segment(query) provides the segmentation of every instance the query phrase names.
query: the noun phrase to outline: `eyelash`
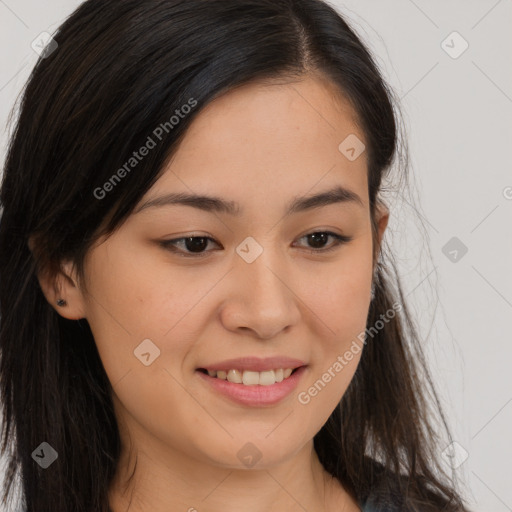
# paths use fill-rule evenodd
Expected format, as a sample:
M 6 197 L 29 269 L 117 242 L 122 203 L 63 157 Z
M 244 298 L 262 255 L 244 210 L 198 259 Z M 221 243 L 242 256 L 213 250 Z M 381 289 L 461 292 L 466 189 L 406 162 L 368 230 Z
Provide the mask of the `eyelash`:
M 165 249 L 177 254 L 180 256 L 188 258 L 202 258 L 208 255 L 208 250 L 201 253 L 195 253 L 187 252 L 177 249 L 174 244 L 189 239 L 206 239 L 215 242 L 213 238 L 206 236 L 191 236 L 189 237 L 185 237 L 169 240 L 164 240 L 160 241 L 160 245 Z M 299 240 L 314 234 L 324 234 L 333 237 L 336 242 L 326 249 L 307 249 L 305 250 L 311 254 L 323 254 L 328 253 L 353 240 L 353 237 L 342 235 L 328 231 L 315 231 L 302 236 Z

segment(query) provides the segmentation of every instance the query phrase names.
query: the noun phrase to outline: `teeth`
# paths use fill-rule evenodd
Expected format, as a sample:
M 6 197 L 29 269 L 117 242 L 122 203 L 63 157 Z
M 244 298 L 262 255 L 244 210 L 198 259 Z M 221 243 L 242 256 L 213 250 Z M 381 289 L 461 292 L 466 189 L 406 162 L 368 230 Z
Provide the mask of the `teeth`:
M 242 375 L 242 381 L 244 385 L 255 385 L 259 384 L 260 376 L 260 372 L 250 371 L 244 371 Z M 267 376 L 267 379 L 262 376 L 267 375 L 271 372 L 261 372 L 262 380 L 265 380 L 262 384 L 269 380 Z M 270 381 L 275 381 L 272 375 Z M 274 382 L 269 382 L 272 383 Z
M 222 371 L 208 370 L 208 374 L 210 377 L 214 377 L 234 383 L 237 383 L 250 386 L 253 385 L 270 385 L 281 382 L 290 376 L 293 370 L 294 369 L 289 368 L 287 369 L 278 369 L 260 372 L 252 371 L 240 371 L 235 369 L 231 369 L 227 371 Z
M 229 382 L 236 383 L 242 383 L 243 379 L 242 378 L 242 373 L 236 369 L 232 369 L 227 372 L 227 379 Z
M 271 385 L 276 383 L 275 373 L 274 369 L 269 371 L 265 371 L 258 374 L 258 372 L 254 372 L 255 375 L 258 380 L 257 384 L 262 385 Z M 245 374 L 248 373 L 252 373 L 250 372 L 244 372 L 244 384 L 246 384 L 245 379 Z

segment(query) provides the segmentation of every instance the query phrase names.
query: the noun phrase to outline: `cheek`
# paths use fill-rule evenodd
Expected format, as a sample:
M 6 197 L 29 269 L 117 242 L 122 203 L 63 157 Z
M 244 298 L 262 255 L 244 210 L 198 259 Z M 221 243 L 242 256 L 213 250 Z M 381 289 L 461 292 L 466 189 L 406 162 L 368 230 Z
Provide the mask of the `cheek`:
M 200 270 L 170 264 L 165 252 L 159 253 L 142 246 L 121 251 L 121 245 L 114 242 L 107 249 L 101 245 L 93 254 L 86 268 L 86 274 L 92 277 L 88 286 L 90 294 L 87 301 L 87 318 L 106 372 L 113 385 L 123 380 L 125 387 L 128 381 L 141 383 L 126 392 L 128 401 L 140 396 L 143 403 L 146 392 L 150 403 L 154 390 L 179 395 L 181 387 L 175 382 L 176 389 L 171 393 L 169 386 L 170 375 L 166 369 L 178 378 L 188 360 L 187 355 L 192 350 L 211 314 L 215 309 L 212 305 L 210 291 L 226 272 L 220 270 L 213 273 L 207 268 Z M 145 367 L 143 358 L 151 364 Z
M 121 243 L 116 241 L 107 248 L 101 246 L 95 251 L 87 269 L 88 275 L 94 276 L 89 286 L 90 294 L 87 306 L 88 318 L 100 328 L 109 328 L 129 336 L 134 343 L 137 339 L 152 336 L 160 340 L 198 300 L 199 290 L 191 284 L 191 274 L 172 267 L 163 257 L 156 258 L 154 249 L 149 250 L 141 244 L 121 250 Z
M 342 349 L 348 340 L 356 336 L 365 329 L 370 301 L 370 295 L 372 268 L 371 253 L 371 245 L 365 237 L 354 241 L 352 246 L 347 246 L 336 263 L 325 265 L 319 265 L 312 278 L 302 279 L 300 290 L 300 295 L 305 298 L 305 302 L 311 309 L 314 314 L 311 319 L 316 318 L 319 325 L 323 324 L 326 346 L 331 348 Z
M 315 273 L 315 279 L 304 280 L 301 287 L 301 296 L 307 297 L 306 304 L 313 313 L 308 317 L 312 324 L 309 331 L 316 333 L 316 339 L 311 348 L 312 364 L 312 372 L 306 383 L 299 391 L 297 398 L 299 403 L 325 413 L 320 422 L 325 421 L 345 392 L 351 381 L 359 363 L 363 347 L 364 335 L 370 302 L 370 292 L 372 268 L 371 253 L 371 242 L 365 239 L 359 239 L 357 243 L 345 251 L 334 267 L 330 265 Z
M 94 276 L 88 286 L 87 319 L 92 331 L 101 360 L 114 391 L 116 406 L 124 409 L 142 425 L 144 429 L 154 432 L 168 430 L 170 435 L 183 440 L 188 427 L 176 421 L 176 410 L 187 417 L 189 425 L 201 416 L 201 408 L 183 386 L 183 376 L 180 370 L 194 339 L 199 336 L 200 325 L 191 321 L 200 309 L 201 299 L 206 294 L 201 286 L 190 286 L 190 275 L 176 270 L 172 271 L 170 265 L 156 265 L 154 255 L 149 262 L 146 251 L 131 251 L 129 259 L 112 244 L 107 250 L 96 251 L 87 268 L 87 275 Z
M 86 266 L 86 274 L 90 277 L 87 284 L 88 290 L 86 297 L 87 318 L 106 371 L 113 384 L 129 371 L 137 371 L 142 365 L 135 352 L 143 341 L 149 339 L 156 346 L 152 350 L 152 360 L 162 348 L 161 338 L 179 319 L 183 295 L 178 286 L 167 287 L 160 268 L 147 258 L 150 251 L 130 247 L 124 250 L 114 241 L 107 248 L 106 244 L 98 247 L 92 252 Z M 154 371 L 155 364 L 147 368 L 148 372 Z

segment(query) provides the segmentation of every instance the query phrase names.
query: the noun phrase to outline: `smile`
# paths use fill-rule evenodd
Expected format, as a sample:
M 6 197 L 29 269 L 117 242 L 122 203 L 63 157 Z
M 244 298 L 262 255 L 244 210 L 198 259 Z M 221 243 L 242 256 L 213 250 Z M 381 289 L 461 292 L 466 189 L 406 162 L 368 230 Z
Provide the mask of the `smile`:
M 207 372 L 210 377 L 226 380 L 232 383 L 241 384 L 248 386 L 257 385 L 272 385 L 281 382 L 289 377 L 296 369 L 289 368 L 270 370 L 259 372 L 255 371 L 231 369 L 227 370 L 212 370 L 200 369 L 199 371 Z
M 288 397 L 297 386 L 302 377 L 307 370 L 307 366 L 303 366 L 293 369 L 281 369 L 258 372 L 246 370 L 242 372 L 235 370 L 224 371 L 216 370 L 197 369 L 196 373 L 215 394 L 227 397 L 230 401 L 247 406 L 263 406 L 276 404 Z

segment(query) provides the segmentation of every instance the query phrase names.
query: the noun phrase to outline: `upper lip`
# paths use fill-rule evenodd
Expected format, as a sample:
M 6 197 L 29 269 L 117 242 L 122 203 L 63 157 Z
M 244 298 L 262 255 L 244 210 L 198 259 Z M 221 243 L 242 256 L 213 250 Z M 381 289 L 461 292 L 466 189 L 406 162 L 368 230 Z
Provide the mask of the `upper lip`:
M 285 369 L 290 368 L 294 369 L 306 365 L 306 363 L 300 360 L 283 356 L 280 356 L 264 358 L 252 357 L 251 356 L 231 359 L 205 365 L 197 369 L 216 370 L 227 370 L 232 369 L 254 371 L 260 372 L 275 369 Z

